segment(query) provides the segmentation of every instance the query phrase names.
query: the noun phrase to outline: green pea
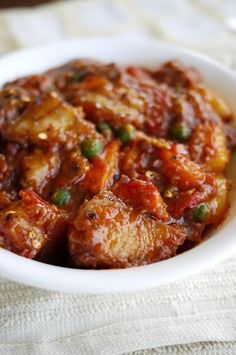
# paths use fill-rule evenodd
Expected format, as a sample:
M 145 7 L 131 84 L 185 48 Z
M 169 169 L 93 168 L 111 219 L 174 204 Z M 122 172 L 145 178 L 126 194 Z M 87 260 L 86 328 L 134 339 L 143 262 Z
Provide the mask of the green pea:
M 69 192 L 68 191 L 64 189 L 59 189 L 61 190 L 56 191 L 53 196 L 53 201 L 56 205 L 61 206 L 67 204 L 69 202 L 70 198 L 71 197 Z
M 96 127 L 98 132 L 101 133 L 102 133 L 107 130 L 111 130 L 111 126 L 108 124 L 104 122 L 99 122 L 101 123 L 98 123 Z
M 189 138 L 191 134 L 191 130 L 189 126 L 180 122 L 177 122 L 171 126 L 170 131 L 171 136 L 175 139 L 181 142 L 185 142 Z
M 127 143 L 128 142 L 133 138 L 135 137 L 136 131 L 136 130 L 133 125 L 129 124 L 126 124 L 118 130 L 118 135 L 120 139 L 123 143 Z
M 88 158 L 92 158 L 103 151 L 103 145 L 101 141 L 97 139 L 93 139 L 85 138 L 81 144 L 81 150 L 83 155 Z
M 193 209 L 192 213 L 193 219 L 196 222 L 205 222 L 209 217 L 210 212 L 208 207 L 207 204 L 203 203 L 202 203 L 197 206 L 197 207 Z
M 88 75 L 88 72 L 86 70 L 82 69 L 74 73 L 74 75 L 72 77 L 73 81 L 80 82 Z

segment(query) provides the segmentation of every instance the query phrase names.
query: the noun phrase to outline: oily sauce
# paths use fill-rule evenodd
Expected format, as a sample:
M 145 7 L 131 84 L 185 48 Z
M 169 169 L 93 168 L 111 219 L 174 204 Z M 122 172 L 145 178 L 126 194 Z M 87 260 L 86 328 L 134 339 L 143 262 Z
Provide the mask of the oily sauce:
M 0 246 L 20 255 L 49 263 L 82 268 L 122 268 L 147 264 L 169 258 L 201 242 L 207 229 L 217 226 L 224 220 L 229 207 L 228 198 L 231 182 L 224 176 L 232 151 L 236 145 L 236 134 L 231 122 L 233 118 L 230 110 L 224 101 L 202 84 L 199 73 L 193 68 L 189 68 L 176 61 L 167 62 L 153 70 L 132 66 L 122 68 L 113 63 L 106 64 L 86 59 L 78 59 L 44 73 L 18 79 L 5 85 L 0 92 Z

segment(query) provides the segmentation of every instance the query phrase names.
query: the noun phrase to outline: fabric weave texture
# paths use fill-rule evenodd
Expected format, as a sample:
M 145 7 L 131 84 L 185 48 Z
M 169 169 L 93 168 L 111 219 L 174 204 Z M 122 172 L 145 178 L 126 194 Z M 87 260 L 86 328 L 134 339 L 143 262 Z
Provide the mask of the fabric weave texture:
M 236 255 L 230 259 L 203 273 L 170 285 L 134 293 L 103 295 L 73 295 L 39 290 L 5 280 L 0 279 L 0 354 L 9 355 L 33 354 L 37 355 L 112 354 L 148 355 L 157 354 L 236 354 Z M 236 0 L 174 0 L 170 1 L 152 0 L 90 0 L 84 1 L 74 0 L 59 2 L 31 9 L 13 9 L 0 11 L 0 55 L 17 48 L 54 42 L 62 39 L 100 35 L 135 37 L 151 37 L 197 49 L 214 57 L 231 67 L 236 69 Z

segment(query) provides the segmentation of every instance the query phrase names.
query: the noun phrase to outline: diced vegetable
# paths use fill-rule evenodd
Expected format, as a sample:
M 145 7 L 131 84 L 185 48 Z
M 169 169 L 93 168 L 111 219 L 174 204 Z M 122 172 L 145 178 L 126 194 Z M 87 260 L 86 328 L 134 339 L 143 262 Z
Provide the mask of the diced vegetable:
M 111 130 L 111 126 L 108 124 L 104 122 L 100 122 L 102 123 L 98 123 L 96 127 L 98 132 L 101 133 L 102 133 L 107 130 Z
M 230 184 L 228 180 L 224 177 L 222 176 L 218 176 L 217 175 L 216 180 L 217 189 L 215 197 L 212 198 L 209 202 L 209 204 L 210 214 L 208 223 L 213 224 L 221 223 L 222 221 L 225 217 L 227 213 L 227 211 L 229 207 L 228 195 L 230 188 Z
M 93 194 L 99 193 L 103 188 L 108 188 L 112 185 L 114 181 L 114 176 L 119 172 L 118 165 L 120 142 L 117 140 L 113 140 L 107 144 L 104 148 L 103 152 L 98 156 L 94 157 L 90 164 L 91 166 L 90 170 L 87 173 L 82 183 L 82 187 L 87 191 Z
M 188 125 L 181 122 L 175 122 L 170 128 L 170 133 L 173 138 L 181 142 L 185 142 L 189 138 L 191 134 L 191 130 L 189 126 L 188 128 Z
M 205 164 L 207 170 L 211 172 L 220 173 L 224 171 L 229 161 L 229 151 L 228 151 L 226 139 L 224 131 L 222 127 L 213 123 L 205 123 L 197 126 L 194 130 L 189 143 L 189 148 L 192 159 L 198 163 Z
M 206 222 L 208 218 L 210 213 L 209 208 L 206 203 L 201 203 L 200 205 L 193 209 L 193 220 L 196 222 Z
M 88 74 L 87 70 L 83 69 L 80 70 L 73 74 L 72 78 L 73 80 L 74 81 L 79 83 L 80 82 L 84 79 L 85 79 L 85 78 Z
M 6 84 L 0 92 L 0 246 L 21 255 L 55 265 L 89 268 L 116 268 L 143 265 L 171 257 L 202 241 L 206 226 L 221 223 L 228 213 L 230 182 L 223 174 L 227 167 L 231 152 L 236 146 L 236 131 L 231 124 L 232 114 L 224 101 L 201 84 L 199 75 L 195 69 L 186 67 L 179 62 L 171 61 L 154 70 L 136 66 L 120 67 L 114 64 L 105 64 L 86 59 L 78 59 L 42 74 L 25 77 Z
M 162 149 L 161 154 L 161 158 L 163 162 L 162 170 L 164 175 L 168 180 L 169 184 L 177 187 L 182 190 L 188 190 L 200 186 L 204 181 L 206 177 L 204 170 L 200 168 L 197 164 L 190 160 L 189 157 L 184 154 L 175 153 L 174 151 Z M 176 146 L 172 148 L 177 148 Z
M 10 206 L 0 212 L 0 233 L 2 239 L 9 249 L 20 255 L 30 258 L 34 258 L 47 244 L 53 242 L 55 246 L 58 240 L 65 232 L 65 220 L 64 216 L 56 207 L 40 198 L 37 194 L 29 190 L 23 190 L 19 193 L 22 199 L 18 201 L 12 202 Z
M 119 137 L 123 143 L 126 143 L 133 139 L 135 137 L 136 131 L 134 127 L 130 124 L 127 124 L 125 125 L 119 129 L 118 133 Z
M 62 206 L 68 203 L 70 199 L 70 195 L 69 191 L 65 190 L 66 189 L 62 189 L 60 190 L 59 190 L 54 193 L 53 200 L 54 203 L 59 206 Z
M 81 144 L 81 150 L 83 155 L 90 159 L 102 152 L 103 148 L 103 146 L 102 142 L 97 139 L 85 139 Z
M 153 218 L 147 214 L 141 213 L 137 210 L 127 205 L 120 199 L 115 196 L 112 192 L 103 190 L 100 194 L 94 196 L 91 200 L 84 203 L 74 221 L 69 233 L 69 248 L 74 266 L 107 268 L 111 267 L 115 268 L 141 265 L 147 263 L 165 259 L 175 255 L 178 246 L 182 244 L 186 237 L 186 233 L 182 227 L 176 224 L 166 224 Z M 92 211 L 96 218 L 91 218 L 90 213 Z
M 159 192 L 154 184 L 150 182 L 136 179 L 131 179 L 127 176 L 122 176 L 120 180 L 113 186 L 112 190 L 115 195 L 120 198 L 125 202 L 130 205 L 141 209 L 148 212 L 159 219 L 167 222 L 170 218 L 167 212 L 165 204 Z

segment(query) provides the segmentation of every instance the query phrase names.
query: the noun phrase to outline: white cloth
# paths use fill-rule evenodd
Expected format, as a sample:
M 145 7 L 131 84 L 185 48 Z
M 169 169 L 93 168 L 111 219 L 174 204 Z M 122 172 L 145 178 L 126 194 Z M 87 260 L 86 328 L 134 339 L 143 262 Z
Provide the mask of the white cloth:
M 115 355 L 142 349 L 156 348 L 156 353 L 182 353 L 187 353 L 202 354 L 205 347 L 206 354 L 235 354 L 236 348 L 235 342 L 236 338 L 236 258 L 232 258 L 218 266 L 201 274 L 171 285 L 134 293 L 105 295 L 74 295 L 64 294 L 35 289 L 7 281 L 0 283 L 0 353 L 8 355 L 33 354 L 41 355 L 68 354 Z M 220 346 L 222 350 L 215 352 L 215 346 Z M 199 346 L 198 342 L 203 342 L 201 352 Z M 182 347 L 175 344 L 192 344 Z
M 0 354 L 9 355 L 45 354 L 49 355 L 92 354 L 153 354 L 236 354 L 236 256 L 221 264 L 198 275 L 171 285 L 129 294 L 96 295 L 70 295 L 35 289 L 4 280 L 0 280 Z M 170 1 L 158 0 L 102 0 L 98 1 L 89 0 L 85 1 L 66 1 L 31 9 L 0 11 L 0 54 L 15 48 L 47 43 L 71 37 L 101 35 L 152 36 L 174 43 L 184 44 L 203 51 L 236 68 L 236 0 L 174 0 Z

